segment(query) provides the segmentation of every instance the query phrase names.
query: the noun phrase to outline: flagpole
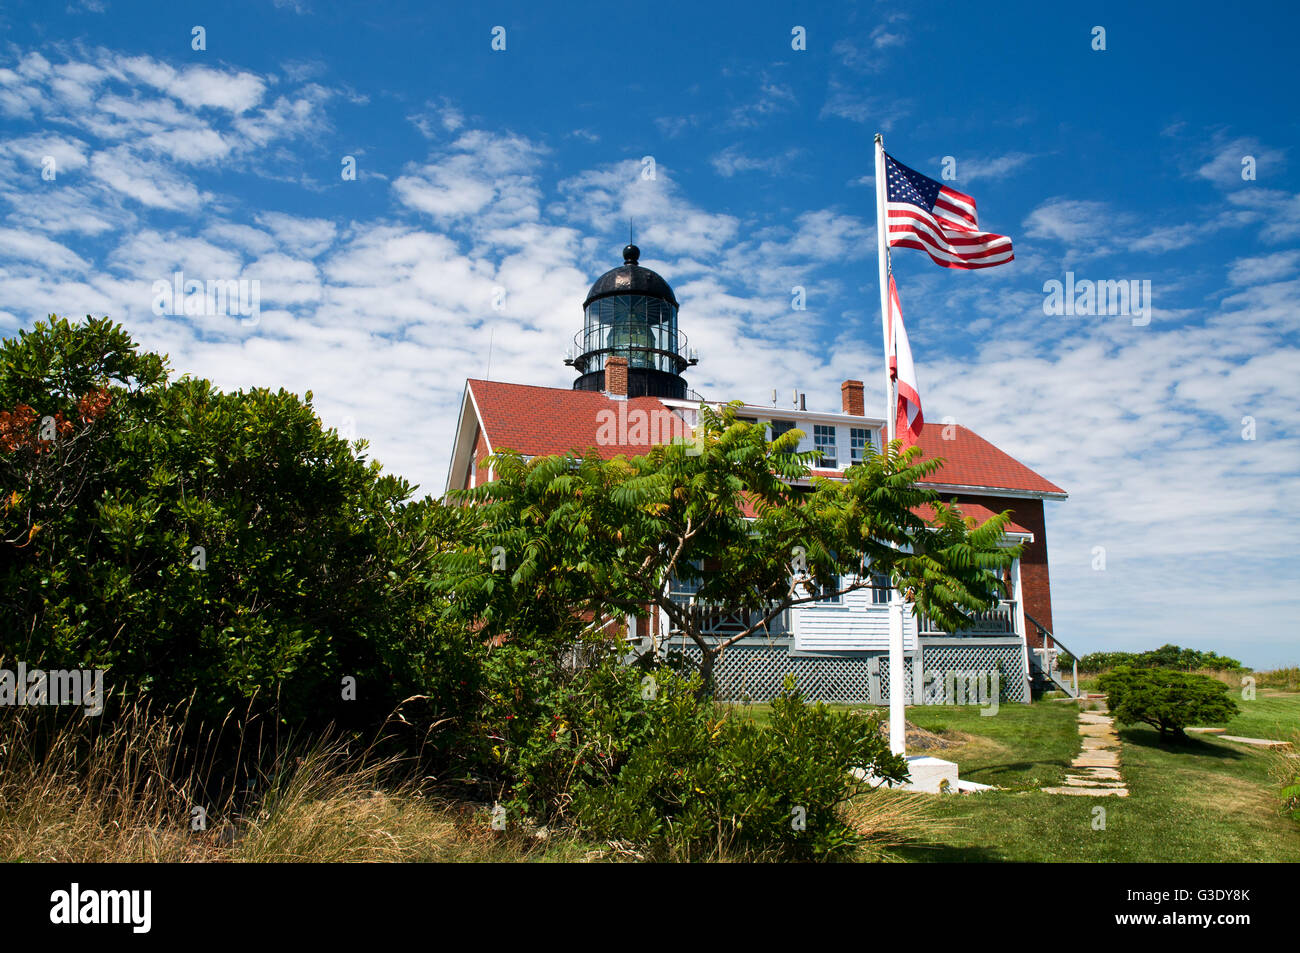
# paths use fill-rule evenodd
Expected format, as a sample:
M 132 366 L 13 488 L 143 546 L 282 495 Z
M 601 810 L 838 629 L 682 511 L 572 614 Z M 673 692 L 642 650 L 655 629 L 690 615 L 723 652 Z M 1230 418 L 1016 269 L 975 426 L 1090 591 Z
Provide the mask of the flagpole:
M 883 335 L 885 348 L 886 404 L 885 415 L 887 443 L 892 443 L 896 436 L 897 400 L 893 376 L 890 371 L 891 314 L 888 283 L 890 270 L 886 208 L 887 194 L 886 165 L 882 134 L 875 135 L 875 176 L 877 207 L 877 227 L 878 261 Z M 889 737 L 891 753 L 905 756 L 905 730 L 903 640 L 903 608 L 901 595 L 895 586 L 891 591 L 889 606 Z

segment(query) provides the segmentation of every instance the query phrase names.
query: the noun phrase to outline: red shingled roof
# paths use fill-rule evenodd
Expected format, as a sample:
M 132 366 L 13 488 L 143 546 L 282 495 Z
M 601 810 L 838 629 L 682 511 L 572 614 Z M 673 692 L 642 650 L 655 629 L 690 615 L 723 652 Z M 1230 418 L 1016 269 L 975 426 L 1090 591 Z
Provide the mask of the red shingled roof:
M 603 393 L 472 379 L 467 382 L 492 449 L 512 449 L 529 456 L 561 454 L 567 451 L 593 449 L 603 458 L 644 453 L 650 445 L 689 435 L 685 423 L 657 398 L 643 397 L 614 401 Z M 1064 491 L 967 428 L 956 425 L 931 424 L 923 429 L 919 443 L 924 457 L 942 457 L 945 463 L 926 483 L 988 489 L 1065 495 Z M 842 471 L 812 470 L 815 476 L 842 477 Z M 946 431 L 953 439 L 942 439 Z
M 1010 490 L 1024 492 L 1066 495 L 1064 491 L 969 429 L 958 425 L 929 424 L 923 428 L 918 444 L 922 451 L 921 458 L 943 458 L 943 466 L 921 484 Z M 810 475 L 841 479 L 842 471 L 813 469 Z M 942 436 L 946 429 L 953 438 L 946 441 Z
M 970 502 L 959 502 L 958 509 L 962 512 L 963 516 L 974 519 L 977 526 L 982 524 L 998 512 L 982 505 Z M 928 523 L 933 522 L 934 510 L 930 504 L 923 504 L 913 509 L 914 512 Z M 1030 531 L 1016 523 L 1012 520 L 1007 525 L 1004 532 L 1032 535 Z
M 472 379 L 467 382 L 489 442 L 494 451 L 510 449 L 531 457 L 594 449 L 601 458 L 610 459 L 621 454 L 631 456 L 645 453 L 651 445 L 689 436 L 689 427 L 662 402 L 650 396 L 613 401 L 602 392 L 573 390 Z
M 929 424 L 923 428 L 918 443 L 925 458 L 943 457 L 944 465 L 925 482 L 939 484 L 996 488 L 1066 495 L 1063 490 L 967 428 L 956 425 Z M 942 439 L 945 430 L 954 437 L 950 440 Z

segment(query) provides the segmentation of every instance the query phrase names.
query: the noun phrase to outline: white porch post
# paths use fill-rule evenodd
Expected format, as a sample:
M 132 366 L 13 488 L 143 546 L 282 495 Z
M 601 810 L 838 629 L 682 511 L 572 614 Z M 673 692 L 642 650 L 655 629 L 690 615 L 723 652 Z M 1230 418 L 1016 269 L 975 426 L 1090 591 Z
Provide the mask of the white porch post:
M 1015 621 L 1021 641 L 1023 660 L 1024 682 L 1024 697 L 1027 704 L 1032 701 L 1031 679 L 1027 632 L 1021 580 L 1020 559 L 1016 558 L 1013 563 L 1013 597 L 1016 609 Z

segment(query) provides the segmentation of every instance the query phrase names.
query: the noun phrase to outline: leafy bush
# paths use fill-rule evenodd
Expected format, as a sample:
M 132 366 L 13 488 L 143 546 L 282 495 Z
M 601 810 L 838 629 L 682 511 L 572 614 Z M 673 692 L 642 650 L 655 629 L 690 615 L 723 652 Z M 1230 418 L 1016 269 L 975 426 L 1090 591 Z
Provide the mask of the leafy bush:
M 1300 774 L 1297 774 L 1293 781 L 1282 788 L 1280 795 L 1283 801 L 1283 811 L 1295 820 L 1300 822 Z
M 1163 739 L 1183 736 L 1186 726 L 1196 724 L 1223 724 L 1239 712 L 1237 705 L 1227 696 L 1228 686 L 1207 676 L 1155 668 L 1143 669 L 1122 666 L 1101 676 L 1100 687 L 1108 696 L 1108 708 L 1122 724 L 1148 724 L 1157 729 Z
M 626 665 L 608 649 L 578 669 L 566 664 L 570 643 L 563 637 L 522 632 L 486 648 L 476 667 L 473 686 L 478 705 L 461 715 L 455 747 L 462 757 L 457 779 L 504 807 L 509 830 L 521 818 L 553 826 L 570 826 L 592 837 L 623 842 L 661 857 L 690 858 L 727 852 L 811 859 L 841 857 L 859 844 L 861 824 L 845 814 L 845 805 L 863 787 L 850 772 L 858 767 L 883 779 L 899 780 L 907 775 L 905 761 L 890 754 L 876 716 L 834 713 L 821 705 L 807 705 L 793 690 L 774 703 L 769 724 L 762 727 L 711 701 L 701 690 L 701 675 Z
M 1090 653 L 1079 659 L 1080 670 L 1091 672 L 1103 671 L 1123 666 L 1138 668 L 1162 668 L 1187 672 L 1203 669 L 1215 671 L 1239 670 L 1244 668 L 1239 661 L 1210 652 L 1204 652 L 1188 648 L 1184 649 L 1172 644 L 1140 653 L 1114 652 Z
M 601 785 L 615 776 L 636 746 L 641 745 L 658 709 L 664 705 L 654 681 L 644 684 L 645 671 L 624 665 L 608 652 L 589 667 L 575 668 L 565 663 L 569 648 L 559 639 L 520 634 L 506 644 L 489 647 L 480 658 L 474 677 L 477 706 L 463 713 L 455 748 L 461 762 L 458 779 L 506 807 L 510 817 L 527 817 L 552 824 L 566 819 L 570 790 L 579 783 Z
M 883 779 L 900 780 L 906 776 L 905 760 L 890 753 L 876 717 L 857 712 L 835 713 L 820 704 L 808 705 L 792 690 L 773 702 L 770 724 L 765 728 L 698 697 L 691 682 L 668 678 L 641 739 L 615 777 L 605 784 L 581 783 L 574 790 L 574 809 L 581 827 L 594 836 L 634 842 L 658 856 L 679 859 L 715 856 L 727 850 L 792 859 L 837 859 L 849 854 L 862 841 L 844 808 L 864 787 L 851 772 L 858 768 Z
M 192 697 L 195 717 L 214 722 L 257 697 L 295 725 L 374 726 L 409 694 L 441 695 L 436 678 L 452 661 L 424 583 L 428 560 L 454 535 L 458 511 L 432 501 L 408 502 L 414 488 L 365 458 L 364 447 L 324 428 L 307 397 L 261 389 L 225 394 L 200 379 L 169 381 L 164 357 L 139 351 L 127 332 L 106 319 L 76 323 L 53 317 L 0 343 L 0 658 L 48 668 L 101 668 L 115 707 L 135 697 L 173 704 Z M 355 678 L 355 701 L 343 698 L 343 678 Z

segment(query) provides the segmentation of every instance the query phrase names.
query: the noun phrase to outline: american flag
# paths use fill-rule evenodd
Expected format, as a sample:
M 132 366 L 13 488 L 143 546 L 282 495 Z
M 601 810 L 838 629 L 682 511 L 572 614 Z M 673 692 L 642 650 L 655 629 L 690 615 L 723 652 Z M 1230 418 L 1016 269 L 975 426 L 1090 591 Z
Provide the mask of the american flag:
M 1011 239 L 1005 236 L 978 231 L 975 199 L 903 165 L 886 153 L 888 240 L 890 246 L 922 249 L 938 264 L 945 267 L 967 269 L 991 267 L 1009 262 L 1014 258 Z

